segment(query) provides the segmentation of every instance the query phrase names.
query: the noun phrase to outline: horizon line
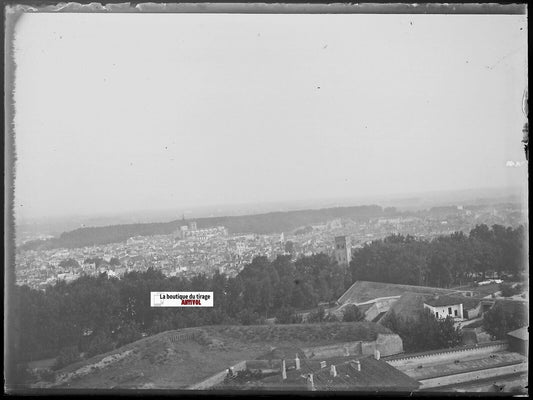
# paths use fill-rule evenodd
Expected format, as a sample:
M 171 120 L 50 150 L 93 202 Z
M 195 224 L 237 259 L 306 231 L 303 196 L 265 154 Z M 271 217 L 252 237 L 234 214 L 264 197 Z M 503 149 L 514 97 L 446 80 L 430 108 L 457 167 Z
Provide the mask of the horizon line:
M 447 190 L 432 190 L 423 192 L 395 193 L 376 195 L 365 195 L 356 197 L 350 196 L 342 197 L 269 201 L 263 202 L 250 202 L 215 204 L 179 206 L 175 208 L 169 208 L 134 210 L 122 212 L 93 214 L 72 214 L 45 216 L 35 216 L 23 218 L 23 222 L 15 222 L 15 226 L 31 225 L 41 223 L 49 223 L 60 220 L 77 219 L 106 219 L 126 217 L 132 214 L 145 214 L 149 218 L 147 214 L 170 213 L 176 213 L 176 218 L 162 221 L 130 221 L 122 223 L 111 223 L 105 226 L 151 223 L 166 223 L 180 220 L 183 216 L 188 219 L 214 218 L 259 215 L 280 212 L 315 210 L 334 208 L 343 208 L 361 206 L 375 206 L 402 208 L 406 206 L 396 205 L 390 205 L 384 206 L 378 203 L 383 201 L 387 203 L 392 201 L 411 200 L 415 196 L 446 193 L 509 190 L 516 190 L 521 191 L 528 188 L 516 185 L 512 186 L 489 187 Z M 264 211 L 231 213 L 231 210 L 218 210 L 227 213 L 222 215 L 212 215 L 217 212 L 215 208 L 225 208 L 249 206 L 271 206 L 283 204 L 288 206 L 299 203 L 315 203 L 315 205 L 302 205 L 298 208 L 276 209 Z M 322 202 L 334 202 L 349 201 L 359 204 L 318 204 Z M 194 213 L 186 208 L 191 208 L 202 214 L 191 217 L 185 215 Z M 510 193 L 506 195 L 502 193 L 501 197 L 516 196 L 518 193 Z M 441 201 L 450 205 L 452 201 L 442 200 Z M 370 201 L 367 203 L 359 203 L 362 201 Z M 407 207 L 417 207 L 415 204 Z M 90 226 L 79 226 L 81 228 Z

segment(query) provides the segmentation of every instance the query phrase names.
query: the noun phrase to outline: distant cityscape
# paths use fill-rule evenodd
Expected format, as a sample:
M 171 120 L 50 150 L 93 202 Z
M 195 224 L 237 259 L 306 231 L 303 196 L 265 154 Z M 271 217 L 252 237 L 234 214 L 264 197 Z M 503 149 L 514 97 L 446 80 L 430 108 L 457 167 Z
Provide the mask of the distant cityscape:
M 170 235 L 134 236 L 123 242 L 67 249 L 63 248 L 44 250 L 18 250 L 16 258 L 16 272 L 17 284 L 41 289 L 60 280 L 70 282 L 84 275 L 95 275 L 105 273 L 110 277 L 118 277 L 130 271 L 144 271 L 150 268 L 159 270 L 168 276 L 190 277 L 199 274 L 212 275 L 216 270 L 233 278 L 257 256 L 266 256 L 271 260 L 280 254 L 291 255 L 293 259 L 319 253 L 333 255 L 336 244 L 335 238 L 344 236 L 351 249 L 361 247 L 368 243 L 395 233 L 429 239 L 459 231 L 467 233 L 478 224 L 516 226 L 524 220 L 520 204 L 506 203 L 500 204 L 475 206 L 459 205 L 433 208 L 392 217 L 369 218 L 365 220 L 346 218 L 331 219 L 319 224 L 307 225 L 291 231 L 272 234 L 229 234 L 225 226 L 216 226 L 199 230 L 195 221 L 183 219 L 180 227 Z M 338 263 L 343 262 L 337 257 Z

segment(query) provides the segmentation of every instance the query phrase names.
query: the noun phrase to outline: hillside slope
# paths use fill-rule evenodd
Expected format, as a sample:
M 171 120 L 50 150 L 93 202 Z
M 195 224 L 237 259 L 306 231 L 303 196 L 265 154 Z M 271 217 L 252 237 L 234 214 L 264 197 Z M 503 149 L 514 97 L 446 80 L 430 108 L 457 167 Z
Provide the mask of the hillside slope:
M 129 344 L 110 352 L 71 365 L 57 372 L 59 377 L 54 384 L 39 383 L 37 387 L 76 388 L 99 388 L 106 389 L 115 388 L 136 389 L 145 388 L 168 389 L 182 389 L 211 376 L 243 360 L 253 360 L 270 352 L 275 348 L 295 348 L 324 345 L 339 342 L 362 340 L 374 340 L 378 333 L 391 333 L 388 329 L 373 323 L 364 322 L 358 323 L 307 324 L 301 325 L 220 326 L 212 326 L 164 332 Z M 176 336 L 183 336 L 184 333 L 190 333 L 195 337 L 175 340 Z

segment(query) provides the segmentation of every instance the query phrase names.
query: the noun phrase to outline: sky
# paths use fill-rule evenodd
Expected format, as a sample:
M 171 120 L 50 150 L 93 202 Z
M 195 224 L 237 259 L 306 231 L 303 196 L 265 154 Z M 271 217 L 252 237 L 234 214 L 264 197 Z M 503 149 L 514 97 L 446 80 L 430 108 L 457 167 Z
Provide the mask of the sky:
M 15 32 L 15 216 L 20 219 L 178 208 L 193 205 L 252 203 L 527 185 L 527 169 L 521 139 L 525 118 L 522 105 L 527 81 L 527 21 L 524 15 L 327 15 L 27 13 L 18 21 Z M 509 161 L 524 163 L 518 167 L 509 165 Z

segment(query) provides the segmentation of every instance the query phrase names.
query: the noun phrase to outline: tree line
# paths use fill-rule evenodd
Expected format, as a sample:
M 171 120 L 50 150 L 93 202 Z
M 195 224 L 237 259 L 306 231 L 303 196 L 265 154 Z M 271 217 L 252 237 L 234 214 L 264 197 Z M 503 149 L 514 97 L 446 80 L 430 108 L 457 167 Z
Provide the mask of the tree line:
M 381 240 L 374 241 L 354 251 L 350 267 L 353 281 L 362 280 L 446 288 L 466 284 L 476 280 L 484 280 L 487 275 L 495 273 L 501 276 L 503 274 L 518 278 L 524 269 L 524 250 L 525 234 L 523 225 L 516 228 L 495 225 L 489 227 L 483 224 L 477 226 L 467 234 L 458 232 L 429 241 L 411 236 L 393 235 Z
M 32 360 L 82 352 L 89 356 L 104 352 L 140 338 L 142 334 L 154 334 L 162 331 L 196 326 L 225 324 L 232 325 L 263 324 L 267 318 L 276 318 L 282 310 L 290 309 L 293 316 L 296 309 L 316 307 L 318 303 L 335 301 L 344 292 L 349 274 L 346 268 L 340 267 L 324 254 L 319 254 L 292 261 L 289 256 L 279 256 L 271 262 L 265 257 L 257 257 L 234 278 L 215 272 L 212 276 L 198 275 L 191 278 L 165 276 L 162 272 L 151 268 L 143 272 L 128 272 L 120 279 L 109 277 L 104 273 L 97 276 L 83 276 L 69 283 L 59 281 L 42 291 L 31 289 L 26 286 L 17 286 L 13 301 L 18 303 L 20 323 L 20 360 Z M 149 295 L 150 291 L 214 291 L 214 308 L 151 308 Z

